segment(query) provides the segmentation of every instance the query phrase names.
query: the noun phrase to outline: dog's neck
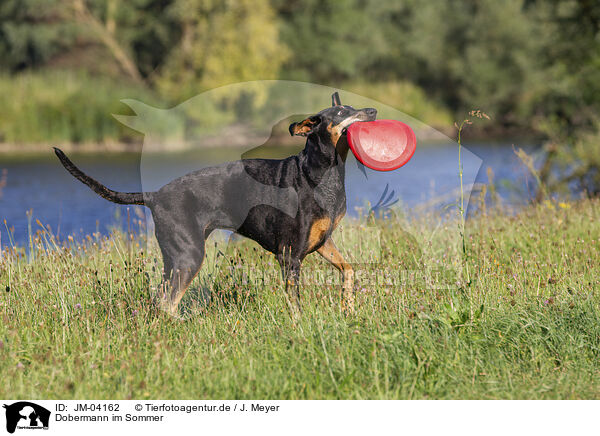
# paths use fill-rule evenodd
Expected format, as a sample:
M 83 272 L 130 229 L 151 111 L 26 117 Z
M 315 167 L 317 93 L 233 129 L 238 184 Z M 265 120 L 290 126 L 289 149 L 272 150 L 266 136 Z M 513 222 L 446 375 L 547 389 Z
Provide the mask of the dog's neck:
M 346 134 L 343 134 L 336 143 L 335 148 L 341 159 L 344 164 L 346 161 L 349 150 L 349 145 L 348 143 Z
M 345 171 L 344 166 L 348 151 L 348 146 L 345 138 L 339 138 L 336 145 L 331 141 L 328 136 L 324 137 L 314 134 L 310 134 L 307 138 L 305 147 L 300 154 L 302 170 L 307 177 L 315 186 L 319 184 L 324 174 L 331 169 L 338 169 L 343 179 Z M 342 146 L 339 151 L 337 147 L 338 144 Z

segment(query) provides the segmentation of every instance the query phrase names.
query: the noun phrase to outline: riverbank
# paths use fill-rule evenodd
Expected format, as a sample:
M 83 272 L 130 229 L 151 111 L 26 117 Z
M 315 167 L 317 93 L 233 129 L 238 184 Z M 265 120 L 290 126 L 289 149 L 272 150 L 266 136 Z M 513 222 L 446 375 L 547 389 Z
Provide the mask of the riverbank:
M 14 155 L 21 154 L 28 155 L 44 153 L 56 146 L 66 152 L 91 154 L 107 152 L 112 153 L 139 153 L 143 152 L 158 153 L 181 152 L 200 149 L 246 149 L 257 146 L 269 148 L 291 148 L 303 146 L 305 141 L 301 138 L 290 136 L 288 132 L 289 121 L 282 121 L 275 126 L 271 132 L 253 132 L 251 128 L 241 125 L 234 125 L 217 135 L 205 135 L 193 141 L 160 140 L 154 139 L 145 144 L 144 136 L 140 134 L 138 138 L 126 142 L 120 141 L 82 142 L 57 141 L 53 143 L 0 143 L 0 155 Z M 448 128 L 446 133 L 429 128 L 416 132 L 420 141 L 437 142 L 448 142 L 448 134 L 453 134 Z
M 156 153 L 179 152 L 197 148 L 212 149 L 216 148 L 247 149 L 249 144 L 261 144 L 265 139 L 265 135 L 242 135 L 238 130 L 226 136 L 206 136 L 200 141 L 193 143 L 181 143 L 162 146 L 157 143 L 145 148 L 143 135 L 126 142 L 118 141 L 89 142 L 77 143 L 62 141 L 34 143 L 10 143 L 0 142 L 0 156 L 31 155 L 44 153 L 56 146 L 69 153 L 91 154 L 98 153 L 136 153 L 147 152 Z M 468 130 L 463 136 L 463 141 L 495 144 L 499 143 L 522 144 L 541 144 L 545 141 L 544 137 L 531 131 L 511 130 L 491 132 L 483 129 L 478 130 Z M 455 140 L 456 132 L 454 128 L 440 127 L 418 132 L 420 141 L 417 145 L 433 146 L 436 142 L 443 143 Z M 276 148 L 284 147 L 293 148 L 304 144 L 299 138 L 293 138 L 288 135 L 278 134 L 269 137 L 261 146 Z
M 448 219 L 440 229 L 430 219 L 408 221 L 399 216 L 381 224 L 381 249 L 357 243 L 372 223 L 349 220 L 333 235 L 349 256 L 357 262 L 357 314 L 347 319 L 339 313 L 337 273 L 316 255 L 309 256 L 304 265 L 303 318 L 296 326 L 287 315 L 275 259 L 251 242 L 241 242 L 225 253 L 241 268 L 220 268 L 219 247 L 209 242 L 204 268 L 183 301 L 183 321 L 156 313 L 149 302 L 160 280 L 160 256 L 154 241 L 117 231 L 107 238 L 92 234 L 82 244 L 54 245 L 52 236 L 42 231 L 32 240 L 32 251 L 4 252 L 0 265 L 0 315 L 0 370 L 5 376 L 0 396 L 46 398 L 118 398 L 123 399 L 246 398 L 557 399 L 597 399 L 600 391 L 600 327 L 597 321 L 600 314 L 600 242 L 597 230 L 600 201 L 586 199 L 578 202 L 530 206 L 513 216 L 494 209 L 467 222 L 465 273 L 472 279 L 452 273 L 440 288 L 425 280 L 434 271 L 460 271 L 460 257 L 451 237 L 457 233 L 457 222 Z M 388 271 L 410 272 L 394 282 Z M 205 288 L 217 296 L 206 306 Z M 382 255 L 380 264 L 364 261 Z M 257 280 L 272 273 L 272 281 Z

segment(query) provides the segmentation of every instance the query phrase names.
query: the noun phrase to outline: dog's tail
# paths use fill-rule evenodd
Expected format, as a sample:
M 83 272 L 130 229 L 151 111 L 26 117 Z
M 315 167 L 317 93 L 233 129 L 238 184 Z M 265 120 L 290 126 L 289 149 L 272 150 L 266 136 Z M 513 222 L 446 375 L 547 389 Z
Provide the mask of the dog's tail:
M 69 158 L 65 155 L 63 151 L 58 148 L 54 147 L 55 153 L 63 165 L 73 176 L 92 189 L 96 193 L 102 197 L 112 202 L 120 204 L 131 204 L 144 205 L 143 193 L 127 193 L 114 191 L 108 188 L 84 173 L 71 162 Z

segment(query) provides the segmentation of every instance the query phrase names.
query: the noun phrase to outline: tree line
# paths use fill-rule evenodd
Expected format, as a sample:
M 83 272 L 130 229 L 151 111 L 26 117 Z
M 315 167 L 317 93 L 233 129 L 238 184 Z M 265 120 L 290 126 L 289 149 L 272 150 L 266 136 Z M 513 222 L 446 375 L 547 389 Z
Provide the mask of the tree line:
M 451 2 L 439 0 L 238 0 L 3 0 L 0 6 L 0 72 L 6 81 L 24 74 L 69 70 L 147 90 L 167 101 L 176 102 L 208 89 L 239 81 L 280 78 L 364 89 L 370 85 L 385 103 L 399 106 L 386 91 L 398 83 L 409 84 L 420 96 L 455 117 L 471 109 L 480 108 L 492 115 L 494 128 L 534 133 L 584 149 L 583 155 L 599 150 L 575 144 L 596 143 L 600 100 L 600 2 L 593 0 L 464 0 Z

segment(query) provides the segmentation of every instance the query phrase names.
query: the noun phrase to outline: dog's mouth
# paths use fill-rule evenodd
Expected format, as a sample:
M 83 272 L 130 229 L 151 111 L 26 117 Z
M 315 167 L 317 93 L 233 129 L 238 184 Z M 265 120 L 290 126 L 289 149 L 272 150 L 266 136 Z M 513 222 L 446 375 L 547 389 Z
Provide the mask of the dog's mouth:
M 363 122 L 367 120 L 362 121 L 364 120 L 358 120 L 349 125 L 343 128 L 341 132 L 343 136 L 344 135 L 347 133 L 348 128 L 352 125 L 357 122 Z
M 356 122 L 363 122 L 374 121 L 376 118 L 377 110 L 372 108 L 368 108 L 359 111 L 350 117 L 346 119 L 339 124 L 340 131 L 342 135 L 346 134 L 349 127 Z
M 375 121 L 375 118 L 371 119 L 358 119 L 354 121 L 348 125 L 344 127 L 341 131 L 342 135 L 346 134 L 349 127 L 356 123 L 364 122 Z

